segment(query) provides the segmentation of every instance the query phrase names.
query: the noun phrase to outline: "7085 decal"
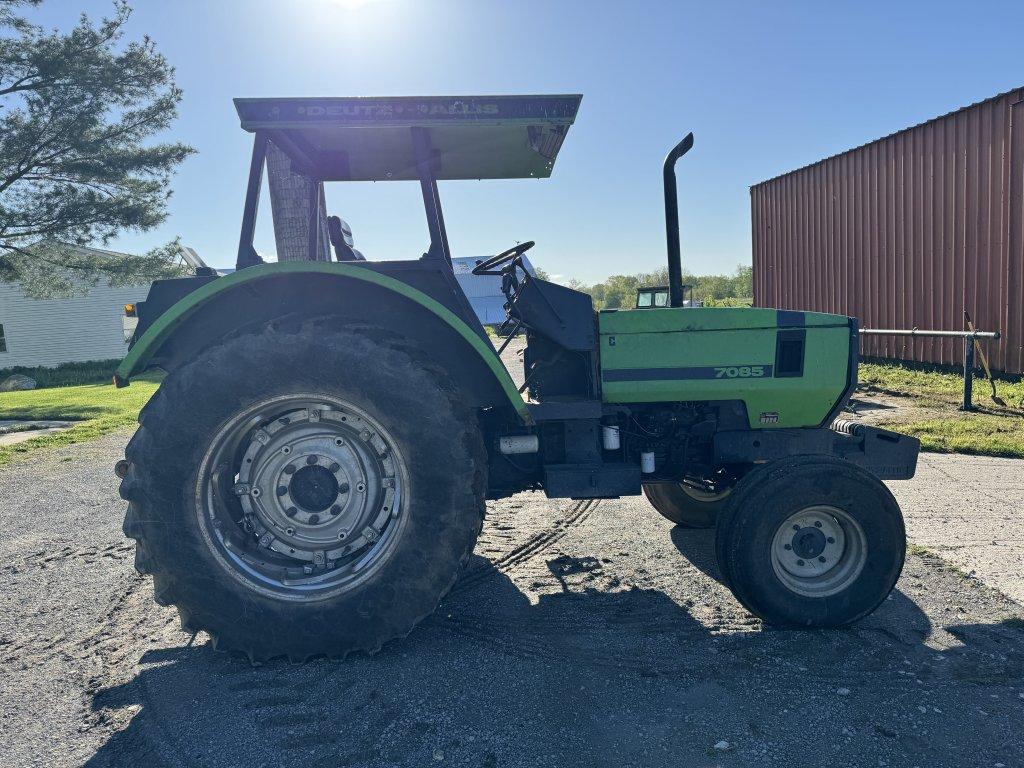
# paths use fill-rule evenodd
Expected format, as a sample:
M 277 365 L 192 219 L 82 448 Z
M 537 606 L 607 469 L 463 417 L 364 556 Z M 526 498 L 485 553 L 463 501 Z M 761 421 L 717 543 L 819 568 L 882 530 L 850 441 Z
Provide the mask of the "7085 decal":
M 736 366 L 714 367 L 715 378 L 760 378 L 766 376 L 766 367 L 762 365 L 756 365 L 752 366 Z

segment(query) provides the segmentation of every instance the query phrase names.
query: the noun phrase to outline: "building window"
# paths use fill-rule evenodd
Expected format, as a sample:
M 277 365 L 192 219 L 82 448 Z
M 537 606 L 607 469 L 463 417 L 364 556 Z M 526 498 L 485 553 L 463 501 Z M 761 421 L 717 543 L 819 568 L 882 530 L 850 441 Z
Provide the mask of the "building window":
M 4 327 L 3 324 L 0 324 L 0 353 L 5 353 L 8 351 L 7 346 Z

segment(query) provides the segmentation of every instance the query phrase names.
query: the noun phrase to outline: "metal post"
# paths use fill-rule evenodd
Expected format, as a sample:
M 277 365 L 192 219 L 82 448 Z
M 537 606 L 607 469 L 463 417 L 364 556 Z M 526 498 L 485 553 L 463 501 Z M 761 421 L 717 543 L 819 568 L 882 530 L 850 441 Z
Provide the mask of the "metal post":
M 975 340 L 973 335 L 965 335 L 964 364 L 964 379 L 963 402 L 961 410 L 966 411 L 973 411 L 972 396 Z
M 451 266 L 451 258 L 433 165 L 435 160 L 431 153 L 428 130 L 420 127 L 412 127 L 412 135 L 415 155 L 431 240 L 431 244 L 428 254 L 431 258 L 444 258 Z
M 914 328 L 912 329 L 861 329 L 861 335 L 882 335 L 920 337 L 959 337 L 964 339 L 964 381 L 963 402 L 959 410 L 966 411 L 975 411 L 972 401 L 973 376 L 975 353 L 975 343 L 977 339 L 1001 339 L 1000 331 L 980 331 L 976 330 L 964 331 L 924 330 Z M 993 394 L 995 393 L 993 383 Z
M 267 136 L 263 131 L 258 131 L 255 136 L 244 209 L 239 244 L 236 261 L 236 269 L 240 270 L 246 267 L 264 263 L 262 258 L 257 253 L 253 244 L 255 224 L 258 210 L 259 198 L 262 186 L 263 174 L 267 148 Z
M 321 261 L 324 253 L 323 245 L 321 212 L 324 199 L 324 193 L 323 182 L 311 180 L 308 221 L 309 225 L 307 247 L 307 259 L 311 261 Z M 327 252 L 330 261 L 330 251 L 328 247 Z

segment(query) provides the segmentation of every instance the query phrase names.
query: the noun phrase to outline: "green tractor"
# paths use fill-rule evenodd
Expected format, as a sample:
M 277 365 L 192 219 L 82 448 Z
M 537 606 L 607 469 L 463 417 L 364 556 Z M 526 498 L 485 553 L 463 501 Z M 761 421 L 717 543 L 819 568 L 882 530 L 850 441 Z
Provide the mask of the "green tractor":
M 240 650 L 255 659 L 371 652 L 406 634 L 435 609 L 472 553 L 489 500 L 537 489 L 552 498 L 613 498 L 644 493 L 661 515 L 682 526 L 715 527 L 720 574 L 743 605 L 770 624 L 829 628 L 858 620 L 886 599 L 902 570 L 906 539 L 900 509 L 881 480 L 912 477 L 919 447 L 915 439 L 837 419 L 857 381 L 858 329 L 854 318 L 809 312 L 683 306 L 674 166 L 692 144 L 691 134 L 669 153 L 664 166 L 669 280 L 667 306 L 595 313 L 590 296 L 527 273 L 522 257 L 534 244 L 526 241 L 477 264 L 475 274 L 500 275 L 510 337 L 525 333 L 524 385 L 515 385 L 455 277 L 438 192 L 438 180 L 547 177 L 577 112 L 580 95 L 486 97 L 237 99 L 241 126 L 255 136 L 235 272 L 225 276 L 200 268 L 194 276 L 157 282 L 135 310 L 138 320 L 131 346 L 114 379 L 119 387 L 150 368 L 167 371 L 117 469 L 128 508 L 123 531 L 136 542 L 136 568 L 153 576 L 156 602 L 178 608 L 185 631 L 208 631 L 218 647 Z M 421 258 L 375 261 L 356 250 L 349 225 L 325 211 L 324 181 L 419 181 L 431 245 Z M 279 261 L 265 264 L 252 245 L 263 176 L 267 175 Z

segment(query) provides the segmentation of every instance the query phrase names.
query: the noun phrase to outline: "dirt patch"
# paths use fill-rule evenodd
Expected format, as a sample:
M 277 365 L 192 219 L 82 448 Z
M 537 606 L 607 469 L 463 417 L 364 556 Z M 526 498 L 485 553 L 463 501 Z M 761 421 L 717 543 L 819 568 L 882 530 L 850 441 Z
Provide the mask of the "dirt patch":
M 853 417 L 873 425 L 903 421 L 917 421 L 937 418 L 948 414 L 950 407 L 944 404 L 926 404 L 909 397 L 871 390 L 857 390 L 841 418 Z
M 975 396 L 973 400 L 975 410 L 970 413 L 960 410 L 961 403 L 930 398 L 920 398 L 867 387 L 857 389 L 843 417 L 854 416 L 872 424 L 902 422 L 912 422 L 939 419 L 953 419 L 968 420 L 979 415 L 997 416 L 1012 419 L 1024 419 L 1024 412 L 1014 409 L 997 406 L 984 397 Z
M 976 396 L 974 400 L 975 408 L 971 413 L 960 410 L 961 401 L 947 396 L 942 397 L 931 395 L 912 396 L 866 387 L 858 390 L 842 417 L 860 419 L 867 423 L 905 433 L 919 438 L 924 451 L 1024 458 L 1024 411 L 995 405 L 986 397 Z

